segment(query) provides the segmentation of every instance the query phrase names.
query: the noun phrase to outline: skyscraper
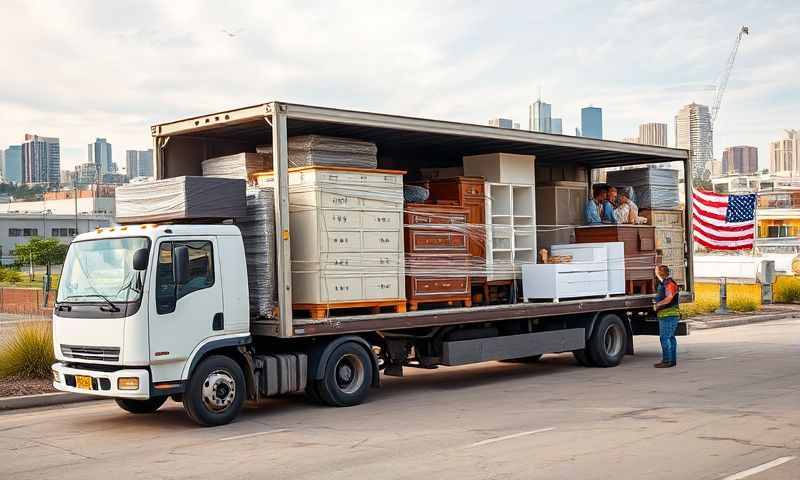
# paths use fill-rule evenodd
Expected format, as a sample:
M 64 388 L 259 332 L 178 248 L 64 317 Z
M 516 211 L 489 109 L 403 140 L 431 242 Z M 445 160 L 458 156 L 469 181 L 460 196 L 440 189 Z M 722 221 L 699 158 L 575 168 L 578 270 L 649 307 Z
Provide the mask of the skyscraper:
M 11 145 L 5 150 L 4 154 L 3 175 L 6 181 L 16 183 L 22 183 L 22 145 Z
M 547 103 L 543 102 L 540 99 L 529 106 L 529 130 L 534 132 L 549 133 L 551 132 L 551 105 Z
M 5 159 L 5 150 L 0 150 L 0 175 L 1 177 L 4 173 Z
M 792 129 L 786 131 L 786 137 L 777 141 L 770 143 L 770 170 L 774 175 L 791 177 L 800 176 L 800 131 Z
M 663 123 L 655 123 L 654 122 L 641 124 L 639 127 L 639 132 L 638 143 L 647 145 L 660 146 L 666 147 L 668 145 L 667 132 L 667 124 Z
M 58 138 L 45 137 L 41 137 L 37 135 L 25 134 L 25 140 L 21 147 L 22 167 L 22 182 L 27 184 L 40 183 L 45 183 L 56 188 L 60 182 L 60 144 Z
M 692 174 L 694 178 L 702 178 L 710 166 L 709 162 L 713 159 L 713 142 L 711 126 L 711 119 L 708 106 L 693 103 L 682 107 L 675 118 L 676 129 L 675 138 L 675 147 L 689 150 Z
M 602 109 L 597 107 L 585 107 L 581 109 L 581 128 L 582 136 L 591 138 L 602 139 L 603 135 Z
M 557 134 L 562 134 L 562 119 L 560 118 L 551 118 L 551 129 L 550 133 Z
M 489 126 L 491 126 L 499 128 L 512 129 L 514 125 L 513 119 L 499 118 L 494 118 L 489 120 Z
M 112 145 L 104 138 L 96 138 L 95 142 L 88 144 L 88 155 L 87 162 L 95 164 L 101 174 L 113 172 L 116 170 L 113 165 L 112 150 Z
M 742 174 L 747 175 L 756 173 L 758 170 L 758 148 L 751 146 L 734 146 L 724 149 L 721 164 L 721 174 L 725 175 L 730 174 Z
M 129 179 L 140 177 L 150 177 L 154 176 L 153 167 L 153 149 L 143 150 L 144 151 L 130 150 L 126 150 L 126 172 Z M 509 126 L 500 128 L 513 128 Z

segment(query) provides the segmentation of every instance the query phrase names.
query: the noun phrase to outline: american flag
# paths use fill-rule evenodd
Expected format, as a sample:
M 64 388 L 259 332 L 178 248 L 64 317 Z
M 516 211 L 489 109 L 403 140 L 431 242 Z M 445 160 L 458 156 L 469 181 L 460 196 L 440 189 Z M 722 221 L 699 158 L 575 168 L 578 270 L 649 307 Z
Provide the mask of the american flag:
M 713 250 L 741 250 L 752 249 L 754 245 L 756 194 L 727 195 L 695 189 L 693 193 L 693 228 L 695 242 Z

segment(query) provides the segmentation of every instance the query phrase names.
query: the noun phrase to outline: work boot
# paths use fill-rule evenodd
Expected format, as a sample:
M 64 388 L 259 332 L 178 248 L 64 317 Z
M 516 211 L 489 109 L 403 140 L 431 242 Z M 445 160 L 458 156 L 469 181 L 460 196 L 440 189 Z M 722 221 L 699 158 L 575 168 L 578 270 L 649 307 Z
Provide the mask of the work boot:
M 655 368 L 668 368 L 673 367 L 676 365 L 675 363 L 667 362 L 662 361 L 662 362 L 655 364 L 654 365 Z

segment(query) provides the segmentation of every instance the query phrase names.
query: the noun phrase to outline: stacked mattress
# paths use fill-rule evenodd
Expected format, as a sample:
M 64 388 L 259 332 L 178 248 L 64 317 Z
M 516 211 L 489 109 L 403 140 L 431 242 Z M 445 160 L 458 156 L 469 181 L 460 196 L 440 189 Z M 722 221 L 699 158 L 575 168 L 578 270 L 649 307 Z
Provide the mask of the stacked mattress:
M 377 169 L 377 147 L 375 143 L 344 138 L 315 135 L 292 136 L 288 140 L 288 161 L 289 167 L 319 166 L 329 166 L 348 167 L 366 169 Z M 258 146 L 256 152 L 272 156 L 272 146 Z
M 272 170 L 272 156 L 258 153 L 240 153 L 238 154 L 211 158 L 202 162 L 202 166 L 203 176 L 223 178 L 234 178 L 247 180 L 254 173 Z
M 251 317 L 260 318 L 272 318 L 276 303 L 276 286 L 277 279 L 275 265 L 275 237 L 274 194 L 273 189 L 268 187 L 248 187 L 246 197 L 246 215 L 236 219 L 236 224 L 242 233 L 247 267 Z
M 647 168 L 638 168 L 629 170 L 611 171 L 607 172 L 607 183 L 617 187 L 632 186 L 636 195 L 634 201 L 640 208 L 651 209 L 673 209 L 679 207 L 678 178 L 678 171 L 671 169 Z

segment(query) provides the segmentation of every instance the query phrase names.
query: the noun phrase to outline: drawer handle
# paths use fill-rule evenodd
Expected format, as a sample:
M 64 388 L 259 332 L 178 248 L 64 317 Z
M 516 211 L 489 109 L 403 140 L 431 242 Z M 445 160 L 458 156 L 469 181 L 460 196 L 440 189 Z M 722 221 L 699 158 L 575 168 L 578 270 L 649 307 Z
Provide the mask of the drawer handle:
M 335 291 L 349 291 L 349 286 L 345 286 L 337 285 L 335 287 Z
M 445 287 L 449 287 L 452 285 L 449 283 L 444 283 L 440 286 Z
M 328 178 L 328 179 L 332 181 L 336 181 L 338 179 L 338 175 L 330 175 L 329 173 Z

